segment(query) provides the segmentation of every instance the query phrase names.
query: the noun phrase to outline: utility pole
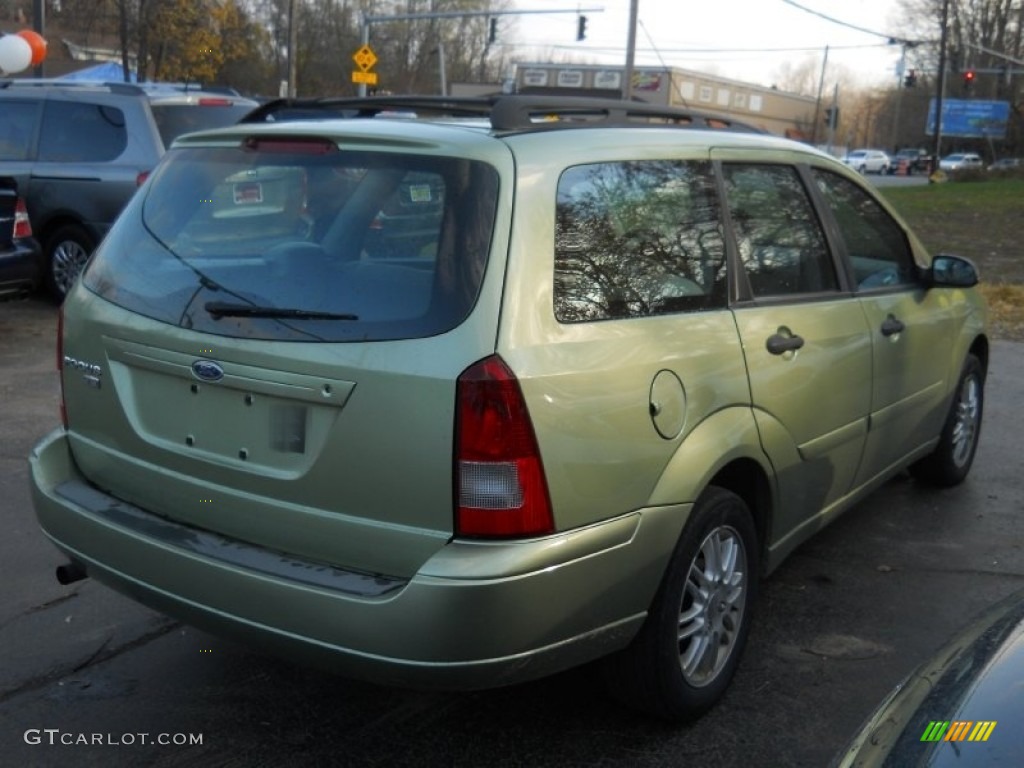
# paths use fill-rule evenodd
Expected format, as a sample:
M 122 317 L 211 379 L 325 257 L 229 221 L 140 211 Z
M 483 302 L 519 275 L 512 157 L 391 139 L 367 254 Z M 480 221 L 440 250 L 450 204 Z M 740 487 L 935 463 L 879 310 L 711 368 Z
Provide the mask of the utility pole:
M 836 81 L 833 92 L 831 107 L 829 114 L 830 116 L 828 128 L 826 152 L 832 154 L 833 147 L 835 136 L 835 130 L 837 126 L 839 110 L 838 103 L 838 93 L 839 85 Z
M 946 78 L 946 52 L 948 36 L 948 22 L 949 0 L 944 0 L 942 15 L 941 26 L 937 92 L 935 100 L 935 121 L 933 135 L 931 173 L 939 170 L 939 162 L 941 151 L 943 98 Z
M 817 147 L 818 127 L 820 117 L 822 94 L 829 52 L 829 47 L 825 46 L 824 53 L 819 81 L 816 101 L 816 105 L 813 123 L 811 145 Z
M 635 56 L 636 38 L 636 33 L 638 14 L 638 4 L 639 0 L 630 0 L 630 15 L 628 28 L 627 49 L 624 76 L 624 82 L 622 88 L 622 99 L 628 101 L 632 100 L 632 88 Z
M 447 96 L 447 83 L 446 68 L 445 49 L 443 41 L 439 40 L 436 50 L 439 60 L 439 68 L 440 90 L 442 96 Z
M 905 40 L 900 42 L 901 48 L 901 56 L 897 71 L 897 88 L 891 139 L 891 146 L 893 150 L 898 150 L 900 114 L 904 88 L 907 87 L 906 74 L 906 64 L 908 47 L 914 47 L 907 41 Z
M 289 0 L 288 9 L 288 22 L 289 26 L 288 39 L 288 73 L 287 98 L 295 98 L 297 94 L 296 80 L 297 76 L 297 44 L 298 32 L 296 22 L 295 0 Z
M 33 0 L 33 30 L 41 36 L 45 36 L 45 3 L 41 0 Z M 34 68 L 34 76 L 41 79 L 44 75 L 43 61 Z

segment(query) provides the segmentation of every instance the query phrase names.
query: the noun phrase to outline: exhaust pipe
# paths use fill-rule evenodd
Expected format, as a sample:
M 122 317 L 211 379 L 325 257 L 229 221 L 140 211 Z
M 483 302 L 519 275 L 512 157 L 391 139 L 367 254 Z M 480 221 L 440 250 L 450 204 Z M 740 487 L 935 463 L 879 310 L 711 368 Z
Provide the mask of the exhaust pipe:
M 56 568 L 56 578 L 60 585 L 67 585 L 85 579 L 88 575 L 83 565 L 76 561 L 72 560 L 67 563 Z

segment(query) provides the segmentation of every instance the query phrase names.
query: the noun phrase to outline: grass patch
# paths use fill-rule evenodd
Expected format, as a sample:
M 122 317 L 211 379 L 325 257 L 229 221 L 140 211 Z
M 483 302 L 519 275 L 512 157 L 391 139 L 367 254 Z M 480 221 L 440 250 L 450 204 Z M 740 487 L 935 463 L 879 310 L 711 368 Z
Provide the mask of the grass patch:
M 931 253 L 952 253 L 968 257 L 978 266 L 982 281 L 982 291 L 990 305 L 993 336 L 1024 341 L 1024 179 L 1005 178 L 991 181 L 952 182 L 911 187 L 888 187 L 878 190 L 901 214 Z
M 1024 285 L 1001 283 L 982 283 L 979 287 L 988 304 L 990 315 L 990 330 L 994 337 L 1024 342 Z

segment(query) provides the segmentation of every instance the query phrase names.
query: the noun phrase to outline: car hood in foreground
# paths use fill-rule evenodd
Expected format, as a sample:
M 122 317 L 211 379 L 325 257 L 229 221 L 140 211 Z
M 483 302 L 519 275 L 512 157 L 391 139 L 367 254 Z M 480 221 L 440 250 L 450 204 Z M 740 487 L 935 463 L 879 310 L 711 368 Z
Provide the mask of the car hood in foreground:
M 1024 592 L 1020 592 L 993 606 L 940 650 L 882 702 L 837 761 L 837 766 L 917 766 L 933 768 L 957 766 L 1019 765 L 1024 754 L 1024 689 Z

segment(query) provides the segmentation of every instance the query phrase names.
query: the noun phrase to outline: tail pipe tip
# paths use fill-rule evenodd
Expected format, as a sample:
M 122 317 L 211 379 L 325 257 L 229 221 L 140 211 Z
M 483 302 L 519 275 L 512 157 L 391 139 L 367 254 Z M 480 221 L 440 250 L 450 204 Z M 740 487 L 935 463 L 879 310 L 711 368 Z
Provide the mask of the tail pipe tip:
M 69 561 L 68 563 L 61 565 L 56 568 L 56 578 L 60 585 L 67 585 L 85 579 L 88 575 L 83 565 L 76 561 Z

